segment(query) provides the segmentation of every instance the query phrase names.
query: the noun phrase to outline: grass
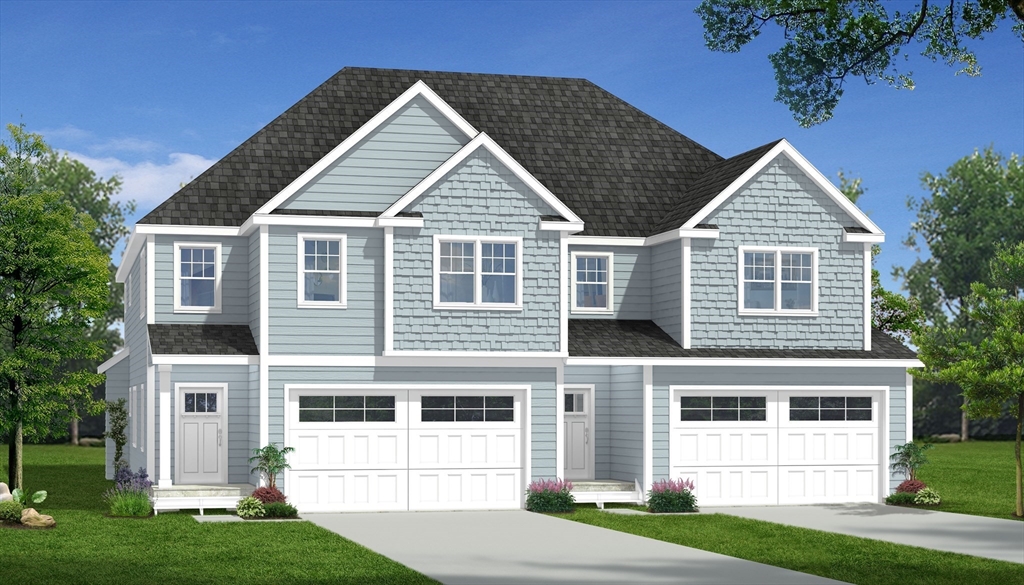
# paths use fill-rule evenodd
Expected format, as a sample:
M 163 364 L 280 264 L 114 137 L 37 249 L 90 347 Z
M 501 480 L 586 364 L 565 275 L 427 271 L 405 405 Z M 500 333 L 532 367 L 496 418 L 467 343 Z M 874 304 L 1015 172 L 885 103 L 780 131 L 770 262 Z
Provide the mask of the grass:
M 717 514 L 674 516 L 630 516 L 610 514 L 593 509 L 579 508 L 573 514 L 558 516 L 566 519 L 815 575 L 861 585 L 879 585 L 895 583 L 902 585 L 959 585 L 965 583 L 1024 583 L 1024 567 L 1018 564 L 931 550 Z
M 333 533 L 306 522 L 276 523 L 199 523 L 186 514 L 164 513 L 149 519 L 108 518 L 101 494 L 113 484 L 103 478 L 104 450 L 84 447 L 26 445 L 24 469 L 27 488 L 48 490 L 48 499 L 36 509 L 55 518 L 58 526 L 52 530 L 16 530 L 0 528 L 0 573 L 17 577 L 18 584 L 111 583 L 299 583 L 437 583 L 423 575 Z
M 918 472 L 918 478 L 940 494 L 942 503 L 929 509 L 1005 519 L 1014 518 L 1015 498 L 1015 482 L 1014 441 L 970 441 L 965 443 L 951 443 L 937 444 L 925 454 L 929 461 Z

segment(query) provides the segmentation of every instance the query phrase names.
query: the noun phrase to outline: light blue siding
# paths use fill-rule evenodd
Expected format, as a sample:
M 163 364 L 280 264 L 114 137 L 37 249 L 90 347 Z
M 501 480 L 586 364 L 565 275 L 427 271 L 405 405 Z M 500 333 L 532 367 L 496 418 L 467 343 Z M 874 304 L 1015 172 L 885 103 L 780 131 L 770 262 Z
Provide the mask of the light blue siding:
M 864 244 L 842 242 L 843 226 L 855 225 L 844 211 L 784 156 L 780 156 L 707 219 L 718 226 L 721 235 L 718 240 L 694 239 L 692 246 L 692 347 L 748 347 L 861 349 L 863 345 Z M 819 251 L 818 317 L 738 316 L 738 247 L 742 246 L 816 247 Z
M 643 485 L 643 366 L 615 366 L 610 368 L 610 417 L 611 451 L 610 470 L 611 478 L 626 481 L 639 480 Z
M 411 385 L 427 383 L 434 384 L 448 383 L 457 384 L 522 384 L 531 386 L 531 451 L 533 478 L 552 478 L 562 475 L 555 470 L 555 417 L 556 373 L 554 368 L 377 368 L 283 367 L 271 366 L 269 374 L 269 441 L 279 444 L 284 443 L 284 386 L 288 384 L 375 383 L 384 384 L 407 383 Z
M 248 247 L 248 273 L 249 277 L 248 284 L 248 321 L 254 340 L 258 342 L 260 333 L 260 233 L 257 229 L 249 238 Z
M 155 323 L 193 323 L 248 324 L 250 300 L 249 289 L 249 240 L 242 237 L 227 237 L 213 238 L 202 236 L 177 236 L 157 235 L 155 241 Z M 174 313 L 174 242 L 221 243 L 221 267 L 222 309 L 220 313 Z
M 558 351 L 559 331 L 559 232 L 539 231 L 539 217 L 554 213 L 543 201 L 490 154 L 482 150 L 474 154 L 416 202 L 409 210 L 423 213 L 424 229 L 395 229 L 395 291 L 394 325 L 396 350 Z M 452 235 L 519 236 L 523 237 L 523 309 L 519 311 L 490 311 L 433 309 L 433 234 Z
M 272 226 L 269 236 L 268 279 L 269 325 L 269 351 L 273 354 L 309 354 L 380 355 L 383 348 L 383 230 L 368 228 L 324 228 L 306 229 L 284 226 Z M 297 237 L 298 233 L 347 233 L 347 308 L 298 308 L 298 274 Z
M 288 210 L 382 211 L 392 204 L 470 140 L 423 98 L 418 96 L 345 155 L 281 206 Z
M 112 402 L 122 398 L 128 401 L 130 355 L 106 371 L 105 394 L 105 401 Z M 111 438 L 105 438 L 105 478 L 113 479 L 114 468 L 113 464 L 114 458 L 114 444 Z M 106 424 L 109 425 L 109 411 L 105 415 Z
M 127 297 L 125 303 L 124 326 L 125 347 L 130 348 L 130 354 L 117 368 L 123 364 L 127 371 L 123 392 L 118 398 L 123 397 L 126 401 L 126 408 L 131 413 L 131 404 L 129 391 L 132 386 L 139 388 L 139 402 L 134 413 L 130 415 L 128 428 L 126 429 L 127 441 L 124 448 L 123 455 L 125 462 L 134 470 L 147 466 L 145 441 L 147 426 L 146 408 L 150 390 L 146 388 L 149 354 L 148 331 L 144 312 L 140 310 L 145 303 L 142 281 L 146 274 L 146 264 L 151 260 L 147 258 L 143 262 L 141 250 L 136 257 L 130 271 L 131 288 L 125 292 L 132 299 L 129 307 Z M 132 422 L 137 426 L 137 435 L 134 447 L 132 440 Z
M 612 253 L 614 293 L 613 302 L 614 314 L 583 314 L 571 313 L 569 318 L 610 318 L 626 320 L 651 320 L 651 248 L 645 247 L 601 246 L 589 246 L 569 245 L 570 256 L 565 260 L 571 262 L 571 252 L 588 253 Z M 567 286 L 574 287 L 575 266 L 570 265 L 570 281 Z
M 682 344 L 682 325 L 681 321 L 682 307 L 682 279 L 681 274 L 682 250 L 680 241 L 674 240 L 654 247 L 651 252 L 651 273 L 652 295 L 651 314 L 655 323 L 678 342 Z

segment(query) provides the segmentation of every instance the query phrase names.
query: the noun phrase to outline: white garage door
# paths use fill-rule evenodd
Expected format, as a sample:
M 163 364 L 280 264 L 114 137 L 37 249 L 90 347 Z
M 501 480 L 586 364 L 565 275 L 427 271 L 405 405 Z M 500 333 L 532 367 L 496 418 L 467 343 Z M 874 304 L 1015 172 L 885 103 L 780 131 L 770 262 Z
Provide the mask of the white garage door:
M 699 504 L 704 506 L 826 503 L 861 501 L 877 501 L 879 480 L 880 392 L 865 391 L 675 390 L 671 412 L 670 473 L 673 478 L 689 478 L 694 481 Z
M 289 445 L 297 449 L 290 457 L 292 469 L 286 473 L 286 488 L 291 499 L 301 511 L 440 510 L 518 508 L 523 504 L 523 391 L 511 390 L 295 390 L 289 395 Z

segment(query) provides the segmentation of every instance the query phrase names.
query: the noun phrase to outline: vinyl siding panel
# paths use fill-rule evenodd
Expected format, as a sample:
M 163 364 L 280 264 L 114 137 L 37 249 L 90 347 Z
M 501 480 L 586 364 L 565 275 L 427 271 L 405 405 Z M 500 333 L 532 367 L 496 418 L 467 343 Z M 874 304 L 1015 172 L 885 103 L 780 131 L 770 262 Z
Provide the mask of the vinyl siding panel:
M 144 259 L 141 250 L 130 271 L 131 287 L 126 290 L 126 297 L 131 297 L 131 305 L 125 300 L 124 330 L 125 346 L 130 349 L 130 355 L 119 366 L 123 364 L 128 369 L 122 396 L 126 402 L 126 409 L 132 410 L 129 391 L 132 386 L 139 388 L 139 403 L 134 414 L 130 415 L 129 424 L 126 430 L 127 439 L 123 454 L 126 463 L 134 470 L 147 466 L 146 450 L 149 446 L 145 444 L 147 425 L 146 409 L 151 389 L 146 388 L 149 357 L 148 331 L 144 314 L 140 309 L 140 304 L 144 304 L 142 280 L 146 274 L 146 264 L 151 259 Z M 137 426 L 138 437 L 133 448 L 132 439 L 132 418 Z
M 596 314 L 570 313 L 570 318 L 598 318 L 632 320 L 651 320 L 652 281 L 651 276 L 651 248 L 644 247 L 586 246 L 573 245 L 569 247 L 570 256 L 565 260 L 571 262 L 571 253 L 613 253 L 613 314 Z M 574 287 L 576 267 L 570 264 L 570 287 Z
M 626 481 L 638 480 L 643 484 L 643 366 L 612 366 L 610 370 L 610 396 L 609 407 L 611 412 L 610 421 L 611 446 L 610 469 L 611 478 Z
M 417 97 L 315 179 L 281 206 L 287 210 L 383 211 L 470 140 L 422 97 Z
M 651 282 L 652 288 L 651 319 L 681 345 L 682 341 L 682 325 L 681 321 L 682 305 L 681 291 L 682 285 L 681 269 L 682 257 L 681 242 L 677 240 L 664 243 L 651 249 Z
M 250 247 L 248 238 L 238 237 L 173 236 L 156 235 L 155 240 L 155 318 L 157 323 L 201 323 L 224 324 L 249 324 L 250 282 L 249 271 Z M 221 267 L 222 309 L 220 313 L 174 313 L 174 246 L 175 242 L 221 243 Z
M 130 356 L 106 371 L 105 392 L 105 400 L 111 402 L 120 399 L 128 399 Z M 114 466 L 114 441 L 108 437 L 105 441 L 105 477 L 113 480 Z M 109 429 L 109 412 L 104 414 L 106 423 Z
M 248 247 L 248 321 L 254 340 L 258 341 L 260 337 L 260 234 L 258 230 L 249 236 Z

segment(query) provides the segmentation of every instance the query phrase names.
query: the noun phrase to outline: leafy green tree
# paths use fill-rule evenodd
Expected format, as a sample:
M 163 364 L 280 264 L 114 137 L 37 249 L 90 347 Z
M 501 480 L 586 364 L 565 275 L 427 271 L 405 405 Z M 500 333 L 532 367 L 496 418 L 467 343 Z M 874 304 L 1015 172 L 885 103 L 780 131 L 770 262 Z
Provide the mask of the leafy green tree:
M 705 42 L 711 50 L 735 53 L 759 35 L 771 22 L 782 28 L 785 43 L 769 56 L 778 86 L 775 100 L 788 106 L 801 126 L 808 127 L 830 120 L 843 92 L 847 78 L 861 78 L 868 84 L 882 82 L 898 89 L 914 89 L 911 71 L 902 72 L 895 66 L 899 55 L 909 53 L 911 42 L 923 45 L 921 55 L 933 61 L 941 60 L 957 69 L 956 74 L 980 75 L 981 68 L 973 51 L 967 47 L 968 41 L 977 41 L 997 28 L 1002 20 L 1009 18 L 1017 35 L 1024 39 L 1024 0 L 959 0 L 941 4 L 923 0 L 912 7 L 905 4 L 875 0 L 703 0 L 696 10 L 703 22 Z
M 1007 402 L 1013 403 L 1013 413 L 1017 420 L 1015 442 L 1016 482 L 1016 515 L 1024 518 L 1024 484 L 1022 480 L 1021 439 L 1024 420 L 1024 241 L 999 250 L 989 265 L 989 284 L 977 282 L 971 284 L 971 292 L 966 298 L 963 313 L 965 320 L 973 324 L 976 331 L 981 333 L 981 341 L 977 343 L 965 328 L 940 325 L 921 332 L 913 338 L 925 367 L 919 375 L 925 378 L 958 384 L 968 399 L 966 407 L 971 417 L 997 417 Z

